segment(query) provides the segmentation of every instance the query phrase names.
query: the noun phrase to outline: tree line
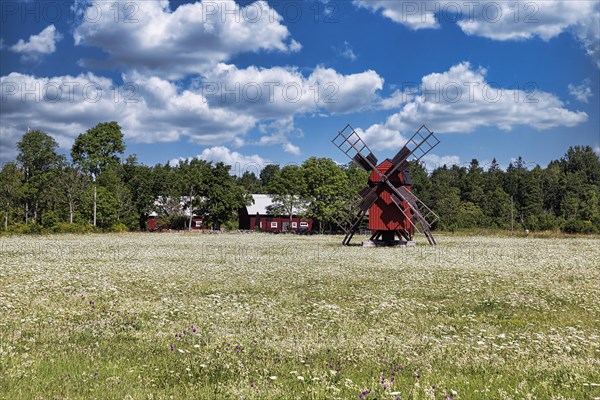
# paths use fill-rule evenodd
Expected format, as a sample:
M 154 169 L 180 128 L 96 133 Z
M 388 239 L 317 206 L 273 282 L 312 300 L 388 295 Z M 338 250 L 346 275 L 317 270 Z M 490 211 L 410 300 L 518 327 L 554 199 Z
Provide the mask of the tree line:
M 207 224 L 223 224 L 229 228 L 237 228 L 237 211 L 252 202 L 251 194 L 271 194 L 274 202 L 271 214 L 289 215 L 299 209 L 302 215 L 317 220 L 320 231 L 337 231 L 357 200 L 357 192 L 367 184 L 368 174 L 353 164 L 339 165 L 330 159 L 311 157 L 299 165 L 266 165 L 258 176 L 250 171 L 236 178 L 230 174 L 230 166 L 196 159 L 182 161 L 174 166 L 168 163 L 149 166 L 140 163 L 134 154 L 124 158 L 125 147 L 120 126 L 115 121 L 99 124 L 78 136 L 71 149 L 69 161 L 57 152 L 58 144 L 50 135 L 38 130 L 27 132 L 18 143 L 17 161 L 4 164 L 0 173 L 0 205 L 4 213 L 3 230 L 18 232 L 80 232 L 94 230 L 143 230 L 143 217 L 153 210 L 160 215 L 161 227 L 179 229 L 191 226 L 191 213 L 183 214 L 187 210 L 202 215 Z M 600 159 L 589 146 L 570 147 L 564 156 L 543 168 L 538 165 L 530 169 L 520 157 L 504 170 L 494 161 L 484 168 L 474 158 L 468 166 L 439 166 L 429 173 L 423 164 L 411 162 L 409 172 L 413 182 L 412 190 L 441 217 L 434 228 L 446 230 L 478 228 L 549 230 L 589 233 L 600 232 Z

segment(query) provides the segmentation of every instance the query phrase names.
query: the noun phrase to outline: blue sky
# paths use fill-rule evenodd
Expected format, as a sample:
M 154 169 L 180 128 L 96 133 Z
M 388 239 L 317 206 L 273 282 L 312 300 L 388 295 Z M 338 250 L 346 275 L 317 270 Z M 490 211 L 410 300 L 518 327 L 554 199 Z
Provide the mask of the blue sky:
M 504 166 L 519 155 L 532 165 L 561 157 L 570 145 L 592 145 L 600 154 L 600 1 L 478 2 L 361 0 L 235 1 L 231 0 L 94 2 L 78 0 L 74 2 L 3 1 L 1 7 L 1 80 L 0 161 L 5 162 L 16 157 L 16 143 L 28 128 L 44 130 L 55 137 L 66 155 L 76 136 L 100 122 L 119 121 L 126 138 L 127 154 L 135 154 L 146 165 L 193 157 L 230 163 L 236 171 L 257 171 L 268 163 L 299 163 L 311 156 L 331 157 L 338 162 L 347 161 L 330 142 L 336 132 L 350 122 L 380 158 L 394 154 L 422 123 L 437 133 L 442 142 L 425 160 L 429 168 L 445 163 L 465 164 L 475 157 L 485 164 L 495 158 Z

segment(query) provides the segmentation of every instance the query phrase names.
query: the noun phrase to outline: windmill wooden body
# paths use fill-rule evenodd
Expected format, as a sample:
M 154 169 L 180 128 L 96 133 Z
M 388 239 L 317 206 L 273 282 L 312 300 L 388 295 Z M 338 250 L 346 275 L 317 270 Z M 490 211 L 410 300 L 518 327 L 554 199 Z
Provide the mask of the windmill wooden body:
M 368 186 L 361 190 L 357 202 L 352 206 L 349 216 L 339 224 L 346 227 L 346 235 L 343 241 L 344 246 L 349 244 L 365 216 L 369 215 L 369 228 L 372 233 L 371 242 L 385 245 L 404 244 L 411 241 L 415 231 L 423 233 L 431 245 L 437 244 L 431 233 L 431 226 L 439 217 L 411 192 L 411 180 L 407 170 L 411 159 L 418 161 L 438 145 L 439 141 L 431 131 L 424 125 L 414 134 L 392 159 L 387 159 L 380 163 L 365 143 L 351 126 L 347 125 L 332 141 L 342 152 L 361 168 L 370 173 Z

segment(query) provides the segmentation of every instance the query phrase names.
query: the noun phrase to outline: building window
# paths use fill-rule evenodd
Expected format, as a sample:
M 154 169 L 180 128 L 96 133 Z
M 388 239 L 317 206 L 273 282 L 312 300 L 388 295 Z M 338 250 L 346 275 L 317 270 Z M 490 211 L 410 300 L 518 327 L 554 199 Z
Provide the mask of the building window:
M 308 222 L 300 222 L 300 227 L 307 227 L 309 226 Z
M 277 222 L 271 222 L 271 228 L 277 228 Z
M 297 222 L 292 222 L 291 225 L 292 229 L 298 228 L 297 227 Z

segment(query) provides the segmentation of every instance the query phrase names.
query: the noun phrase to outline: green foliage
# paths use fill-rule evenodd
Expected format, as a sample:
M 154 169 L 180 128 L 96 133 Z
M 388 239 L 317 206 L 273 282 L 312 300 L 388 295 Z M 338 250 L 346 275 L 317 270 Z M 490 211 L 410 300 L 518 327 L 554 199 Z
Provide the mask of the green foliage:
M 61 161 L 62 157 L 56 153 L 59 144 L 50 136 L 44 132 L 37 130 L 26 132 L 23 137 L 17 144 L 18 151 L 17 160 L 22 167 L 24 172 L 26 181 L 33 177 L 43 174 L 51 170 L 55 165 Z
M 251 203 L 251 198 L 237 182 L 235 178 L 229 173 L 231 167 L 221 163 L 217 163 L 210 169 L 206 182 L 205 197 L 201 204 L 200 211 L 205 215 L 205 221 L 211 225 L 216 224 L 221 224 L 236 217 L 239 209 Z
M 120 156 L 125 150 L 121 128 L 117 122 L 111 122 L 107 123 L 100 123 L 93 128 L 87 130 L 85 134 L 80 134 L 75 141 L 71 151 L 73 162 L 77 164 L 90 174 L 96 176 L 106 168 L 111 165 L 115 165 L 120 163 Z
M 593 225 L 591 221 L 585 221 L 573 218 L 572 218 L 565 221 L 562 227 L 562 230 L 567 233 L 593 233 L 598 232 L 598 226 Z
M 48 210 L 42 214 L 42 219 L 41 223 L 44 228 L 50 228 L 60 223 L 61 219 L 57 211 L 53 210 Z
M 112 232 L 120 232 L 120 233 L 129 231 L 129 227 L 128 226 L 124 224 L 119 222 L 111 226 L 109 230 Z
M 113 225 L 119 222 L 118 207 L 119 209 L 119 201 L 113 193 L 103 186 L 97 186 L 97 227 L 104 229 L 108 229 Z M 90 223 L 93 219 L 93 187 L 91 187 L 83 194 L 82 201 L 81 215 Z
M 24 175 L 23 198 L 27 212 L 27 217 L 33 217 L 35 222 L 36 217 L 44 212 L 46 204 L 44 204 L 44 196 L 47 192 L 47 188 L 51 180 L 49 179 L 53 170 L 64 158 L 56 153 L 58 146 L 57 142 L 50 136 L 42 131 L 35 130 L 27 132 L 17 144 L 18 151 L 17 160 L 20 165 Z
M 301 167 L 294 165 L 289 165 L 279 170 L 277 170 L 270 180 L 269 187 L 269 193 L 272 194 L 274 205 L 271 211 L 275 214 L 291 215 L 302 214 L 307 207 L 307 202 L 304 197 L 307 192 L 307 183 L 304 176 Z
M 91 224 L 71 223 L 67 223 L 61 222 L 51 227 L 49 231 L 53 233 L 76 234 L 83 234 L 92 232 L 94 228 Z
M 347 200 L 347 195 L 349 183 L 348 175 L 333 160 L 326 158 L 319 158 L 311 157 L 303 163 L 301 170 L 305 183 L 303 196 L 309 204 L 306 215 L 320 222 L 322 232 L 326 226 L 332 227 L 340 220 L 340 210 L 343 210 Z
M 21 171 L 15 163 L 6 163 L 0 172 L 0 205 L 4 213 L 4 224 L 3 224 L 5 231 L 8 227 L 9 221 L 12 208 L 21 201 L 24 192 L 24 188 L 22 183 L 23 175 Z
M 239 229 L 239 221 L 236 219 L 231 219 L 223 224 L 222 227 L 225 231 L 233 231 Z
M 279 165 L 273 164 L 269 164 L 264 167 L 260 174 L 260 179 L 263 187 L 267 190 L 269 194 L 273 194 L 269 191 L 271 187 L 271 181 L 275 175 L 279 173 L 280 169 Z
M 252 172 L 247 171 L 238 179 L 238 183 L 243 186 L 247 193 L 252 194 L 260 194 L 264 193 L 266 189 L 263 185 L 261 180 Z
M 157 226 L 159 230 L 167 230 L 171 229 L 176 230 L 181 230 L 186 227 L 188 222 L 188 218 L 183 215 L 174 214 L 170 215 L 161 217 L 158 221 L 158 226 Z

